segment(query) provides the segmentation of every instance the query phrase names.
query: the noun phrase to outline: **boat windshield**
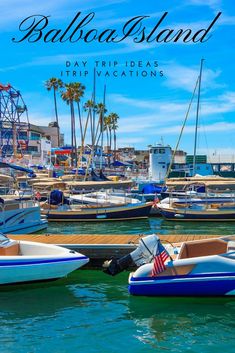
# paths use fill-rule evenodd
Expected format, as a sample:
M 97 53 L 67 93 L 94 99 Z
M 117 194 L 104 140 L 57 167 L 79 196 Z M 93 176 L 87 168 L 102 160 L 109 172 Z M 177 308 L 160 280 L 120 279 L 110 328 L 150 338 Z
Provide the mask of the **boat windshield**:
M 0 233 L 0 247 L 4 246 L 4 245 L 10 241 L 10 239 L 2 233 Z

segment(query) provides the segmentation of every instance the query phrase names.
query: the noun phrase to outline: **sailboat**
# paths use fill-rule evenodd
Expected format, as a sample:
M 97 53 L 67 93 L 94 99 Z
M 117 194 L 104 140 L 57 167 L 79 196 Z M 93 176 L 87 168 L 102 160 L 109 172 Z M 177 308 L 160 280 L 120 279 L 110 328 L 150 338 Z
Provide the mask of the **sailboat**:
M 226 181 L 215 178 L 211 178 L 214 180 L 210 180 L 206 177 L 196 177 L 197 165 L 196 163 L 197 149 L 198 129 L 200 98 L 202 71 L 203 63 L 204 59 L 201 59 L 200 72 L 194 91 L 193 98 L 198 85 L 198 91 L 196 115 L 193 161 L 192 170 L 192 177 L 190 180 L 183 178 L 176 180 L 176 187 L 181 185 L 184 189 L 179 193 L 161 202 L 157 205 L 159 210 L 163 217 L 169 220 L 212 220 L 235 221 L 235 215 L 234 190 L 227 185 Z M 207 189 L 212 186 L 215 188 L 219 189 L 219 193 L 211 193 L 207 194 Z M 179 139 L 180 140 L 186 121 L 185 119 Z M 178 141 L 175 151 L 177 150 L 180 141 Z M 231 183 L 235 182 L 235 179 L 229 182 Z M 195 186 L 195 190 L 191 188 Z M 189 108 L 191 107 L 192 99 Z M 170 171 L 171 166 L 169 168 Z

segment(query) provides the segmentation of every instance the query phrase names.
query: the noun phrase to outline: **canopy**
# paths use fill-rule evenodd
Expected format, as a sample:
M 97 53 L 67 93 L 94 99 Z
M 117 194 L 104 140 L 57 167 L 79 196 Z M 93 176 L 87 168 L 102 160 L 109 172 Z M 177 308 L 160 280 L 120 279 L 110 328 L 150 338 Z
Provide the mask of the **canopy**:
M 124 163 L 120 161 L 114 161 L 112 164 L 112 166 L 117 167 L 122 166 L 126 167 L 131 166 L 130 164 Z
M 9 168 L 20 171 L 28 173 L 32 175 L 34 174 L 34 171 L 31 169 L 16 165 L 10 163 L 0 162 L 0 168 Z

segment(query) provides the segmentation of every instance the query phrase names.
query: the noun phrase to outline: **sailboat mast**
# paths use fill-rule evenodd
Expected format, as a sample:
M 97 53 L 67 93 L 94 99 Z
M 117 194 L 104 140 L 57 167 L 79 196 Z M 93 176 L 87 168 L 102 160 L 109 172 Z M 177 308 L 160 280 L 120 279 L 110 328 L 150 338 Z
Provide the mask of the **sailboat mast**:
M 199 116 L 200 98 L 201 87 L 201 83 L 202 73 L 203 63 L 204 59 L 201 59 L 200 70 L 199 78 L 198 91 L 197 107 L 196 116 L 195 134 L 194 142 L 194 146 L 193 163 L 193 176 L 195 176 L 196 172 L 196 160 L 197 144 L 198 126 Z
M 92 93 L 93 99 L 92 97 L 93 103 L 93 109 L 91 115 L 91 132 L 92 130 L 91 137 L 91 141 L 92 147 L 90 152 L 91 154 L 89 165 L 91 164 L 93 170 L 94 165 L 94 161 L 95 143 L 95 127 L 96 109 L 96 69 L 94 66 L 93 77 L 93 95 Z M 88 171 L 88 166 L 87 168 L 87 173 Z
M 103 164 L 103 142 L 104 126 L 104 117 L 105 107 L 106 91 L 106 85 L 104 85 L 103 103 L 102 119 L 101 122 L 101 146 L 100 163 L 100 170 L 102 170 Z

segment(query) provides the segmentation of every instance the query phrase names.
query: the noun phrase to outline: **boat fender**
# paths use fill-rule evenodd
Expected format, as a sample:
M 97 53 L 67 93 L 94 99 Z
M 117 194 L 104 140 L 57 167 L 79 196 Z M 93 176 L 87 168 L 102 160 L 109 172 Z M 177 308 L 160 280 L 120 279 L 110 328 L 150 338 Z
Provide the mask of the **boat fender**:
M 155 198 L 152 205 L 153 208 L 158 208 L 159 199 L 157 198 Z
M 35 194 L 36 201 L 37 199 L 38 201 L 41 199 L 41 195 L 39 191 L 38 190 Z

